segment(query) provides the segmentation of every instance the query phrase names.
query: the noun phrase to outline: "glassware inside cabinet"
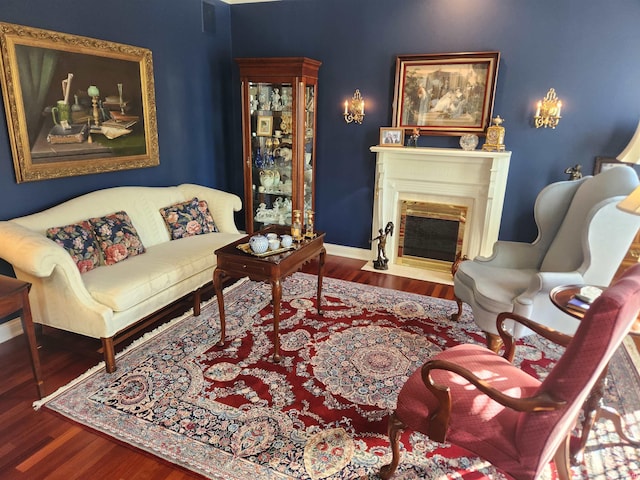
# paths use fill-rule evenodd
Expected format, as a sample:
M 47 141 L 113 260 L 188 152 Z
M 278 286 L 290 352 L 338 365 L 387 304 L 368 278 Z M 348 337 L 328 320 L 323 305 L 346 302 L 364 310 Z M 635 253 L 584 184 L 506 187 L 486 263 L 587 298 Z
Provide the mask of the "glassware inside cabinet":
M 258 223 L 257 229 L 269 224 L 279 224 L 283 225 L 291 223 L 292 167 L 292 141 L 290 128 L 291 124 L 292 88 L 290 84 L 261 83 L 249 83 L 249 104 L 251 119 L 252 151 L 253 163 L 252 187 L 254 194 L 254 221 Z
M 314 142 L 315 122 L 315 85 L 307 85 L 305 91 L 305 126 L 304 171 L 304 211 L 313 210 L 313 205 L 314 163 L 313 161 L 315 140 Z
M 268 57 L 264 58 L 236 58 L 239 68 L 243 98 L 242 109 L 243 154 L 245 226 L 248 233 L 252 233 L 270 224 L 292 225 L 292 210 L 303 212 L 314 209 L 315 183 L 315 138 L 318 70 L 322 62 L 304 57 Z

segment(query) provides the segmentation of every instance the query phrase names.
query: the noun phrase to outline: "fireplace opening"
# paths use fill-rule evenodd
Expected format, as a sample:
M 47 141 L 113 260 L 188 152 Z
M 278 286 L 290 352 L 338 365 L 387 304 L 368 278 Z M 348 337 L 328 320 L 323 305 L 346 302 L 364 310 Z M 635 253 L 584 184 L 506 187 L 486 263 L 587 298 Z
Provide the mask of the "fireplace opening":
M 463 206 L 428 202 L 401 201 L 400 228 L 399 226 L 397 263 L 423 268 L 444 271 L 450 271 L 452 265 L 461 253 L 467 212 L 467 208 Z

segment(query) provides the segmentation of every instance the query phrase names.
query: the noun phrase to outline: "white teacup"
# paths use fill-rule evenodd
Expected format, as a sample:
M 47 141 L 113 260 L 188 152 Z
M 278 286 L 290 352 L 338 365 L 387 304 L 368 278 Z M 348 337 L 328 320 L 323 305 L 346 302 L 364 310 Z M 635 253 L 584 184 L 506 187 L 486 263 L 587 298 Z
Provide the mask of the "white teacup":
M 279 236 L 275 233 L 269 233 L 266 235 L 269 240 L 277 239 L 278 237 Z
M 292 236 L 286 234 L 281 236 L 281 243 L 282 247 L 287 248 L 291 246 L 293 241 Z
M 280 248 L 280 241 L 276 238 L 269 240 L 269 249 L 273 251 L 274 250 L 278 250 L 276 249 Z

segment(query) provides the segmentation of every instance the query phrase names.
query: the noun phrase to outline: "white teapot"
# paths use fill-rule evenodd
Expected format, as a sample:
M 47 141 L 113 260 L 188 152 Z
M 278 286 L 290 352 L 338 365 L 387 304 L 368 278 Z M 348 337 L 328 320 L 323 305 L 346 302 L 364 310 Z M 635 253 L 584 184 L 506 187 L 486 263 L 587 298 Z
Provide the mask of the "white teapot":
M 263 253 L 267 251 L 269 247 L 269 242 L 268 238 L 262 235 L 253 235 L 249 241 L 250 247 L 254 253 L 259 253 L 257 254 Z

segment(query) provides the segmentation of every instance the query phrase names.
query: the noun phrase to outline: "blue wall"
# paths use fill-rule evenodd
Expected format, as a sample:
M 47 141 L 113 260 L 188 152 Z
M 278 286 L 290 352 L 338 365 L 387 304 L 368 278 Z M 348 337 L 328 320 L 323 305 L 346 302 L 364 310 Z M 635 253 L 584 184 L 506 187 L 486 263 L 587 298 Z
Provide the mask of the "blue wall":
M 230 113 L 234 108 L 230 101 L 232 59 L 231 55 L 229 6 L 215 0 L 208 1 L 215 5 L 215 21 L 210 32 L 202 32 L 201 0 L 115 0 L 99 3 L 76 0 L 28 0 L 3 0 L 0 4 L 0 21 L 118 42 L 150 49 L 153 55 L 159 141 L 160 163 L 157 167 L 16 184 L 4 110 L 0 115 L 0 220 L 35 212 L 88 191 L 119 185 L 169 185 L 187 182 L 196 182 L 226 190 L 230 182 L 229 171 L 234 165 L 229 161 Z M 6 264 L 0 264 L 0 273 L 9 271 Z
M 327 242 L 368 249 L 371 224 L 375 160 L 368 147 L 378 143 L 379 127 L 391 125 L 395 55 L 500 50 L 501 58 L 494 112 L 506 119 L 506 147 L 513 152 L 501 233 L 502 239 L 531 240 L 535 234 L 531 212 L 536 193 L 547 183 L 567 178 L 563 169 L 578 162 L 590 173 L 596 155 L 615 156 L 628 142 L 640 117 L 640 57 L 636 51 L 640 41 L 638 0 L 618 0 L 607 9 L 597 0 L 386 0 L 297 0 L 229 6 L 217 0 L 208 0 L 215 8 L 214 32 L 202 32 L 201 0 L 114 0 L 97 4 L 76 0 L 1 0 L 0 21 L 70 33 L 149 48 L 153 52 L 160 152 L 160 167 L 16 184 L 4 113 L 0 114 L 0 220 L 34 212 L 85 192 L 115 185 L 166 185 L 184 182 L 197 182 L 242 194 L 240 98 L 234 57 L 261 56 L 307 56 L 324 62 L 320 70 L 317 159 L 317 227 L 328 232 Z M 532 128 L 531 119 L 535 103 L 552 86 L 563 100 L 563 118 L 557 130 Z M 345 100 L 359 87 L 368 105 L 364 125 L 346 125 L 340 115 Z M 458 137 L 422 137 L 420 145 L 458 147 Z
M 375 158 L 367 149 L 378 142 L 380 126 L 391 126 L 395 63 L 396 55 L 496 50 L 501 52 L 494 112 L 506 120 L 506 146 L 513 151 L 500 238 L 507 240 L 532 240 L 536 234 L 532 219 L 533 202 L 539 190 L 550 182 L 567 179 L 564 169 L 579 162 L 587 174 L 592 172 L 595 156 L 616 156 L 632 136 L 640 116 L 640 29 L 636 28 L 640 13 L 638 0 L 618 0 L 605 9 L 599 0 L 286 0 L 256 5 L 237 5 L 230 8 L 233 56 L 306 56 L 320 60 L 317 162 L 317 227 L 328 232 L 328 242 L 367 248 L 371 227 Z M 552 86 L 563 101 L 563 118 L 557 129 L 536 129 L 531 126 L 536 103 Z M 346 125 L 340 115 L 345 98 L 349 98 L 357 87 L 366 99 L 366 116 L 363 126 Z M 458 137 L 421 137 L 421 146 L 445 146 L 458 148 Z

